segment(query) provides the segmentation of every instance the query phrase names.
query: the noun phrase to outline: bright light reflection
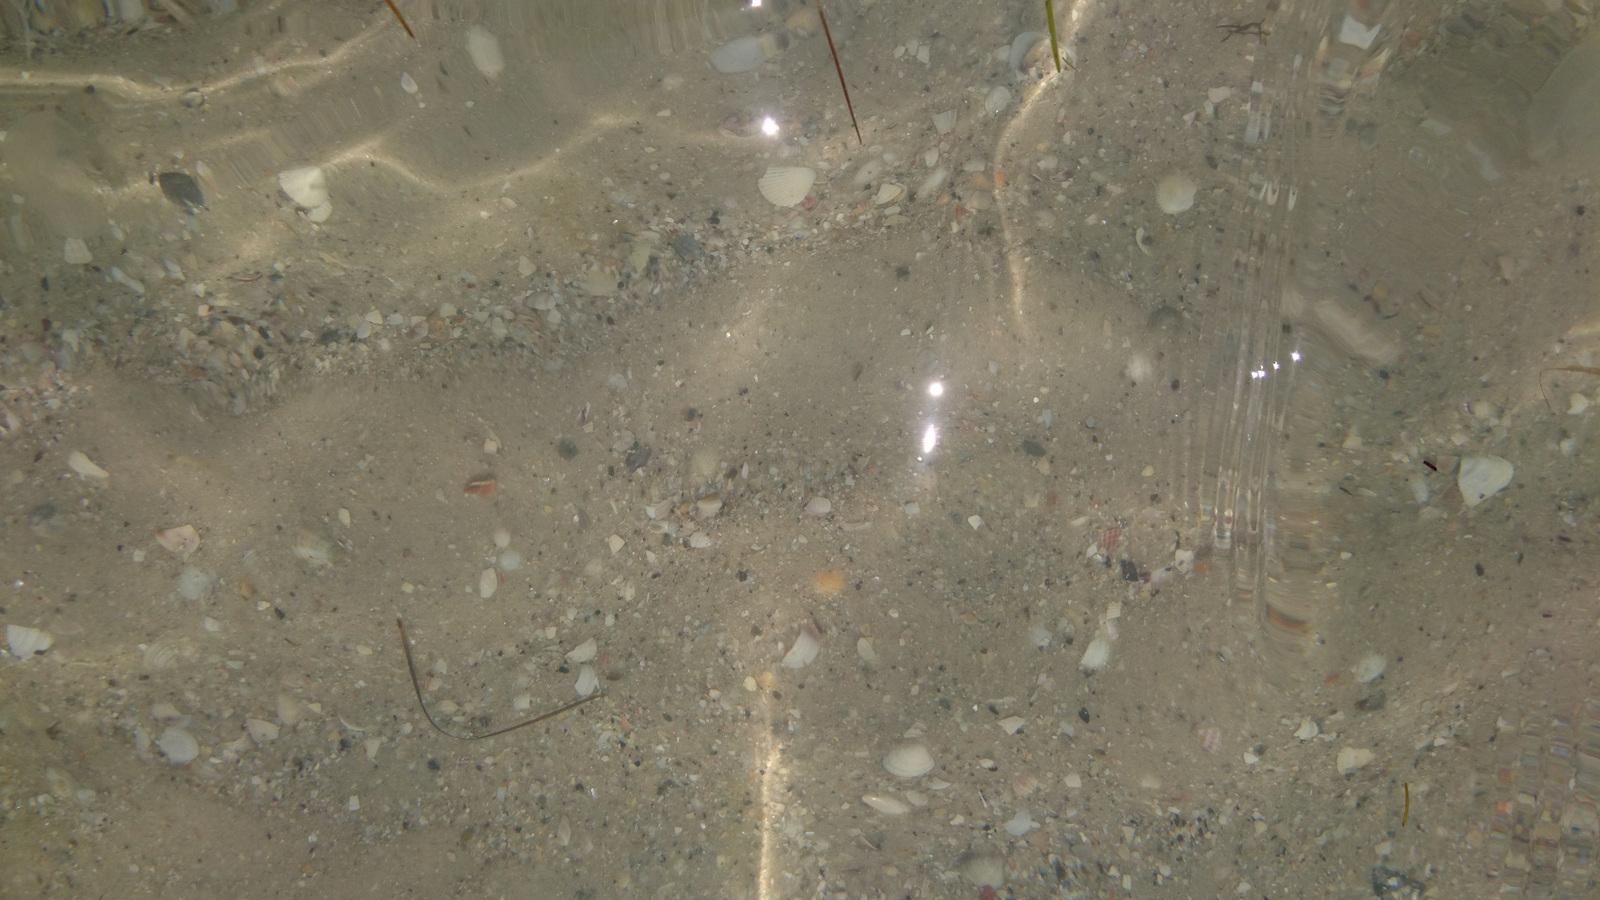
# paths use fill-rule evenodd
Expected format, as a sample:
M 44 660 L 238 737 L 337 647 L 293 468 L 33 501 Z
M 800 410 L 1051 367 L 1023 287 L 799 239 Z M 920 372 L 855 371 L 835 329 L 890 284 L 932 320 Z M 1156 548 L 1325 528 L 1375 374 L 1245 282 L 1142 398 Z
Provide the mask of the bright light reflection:
M 763 119 L 761 126 L 761 131 L 768 136 L 773 136 L 777 134 L 779 129 L 777 124 L 772 117 L 768 116 Z
M 936 398 L 942 396 L 944 389 L 941 382 L 933 382 L 927 388 L 929 395 Z
M 925 431 L 922 442 L 922 452 L 925 454 L 931 453 L 937 444 L 938 434 L 936 426 L 929 424 Z
M 1291 359 L 1297 362 L 1301 360 L 1301 355 L 1299 351 L 1291 351 Z

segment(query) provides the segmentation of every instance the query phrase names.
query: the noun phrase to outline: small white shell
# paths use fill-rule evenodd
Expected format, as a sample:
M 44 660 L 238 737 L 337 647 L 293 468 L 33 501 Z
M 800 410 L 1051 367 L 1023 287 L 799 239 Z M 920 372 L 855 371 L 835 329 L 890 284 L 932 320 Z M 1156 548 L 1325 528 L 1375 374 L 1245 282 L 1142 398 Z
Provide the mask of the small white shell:
M 1012 97 L 1011 93 L 1005 86 L 996 86 L 987 95 L 984 102 L 985 111 L 991 115 L 997 115 L 1001 112 L 1010 104 Z
M 890 796 L 882 794 L 867 794 L 862 797 L 862 801 L 867 805 L 878 811 L 887 815 L 904 815 L 910 811 L 910 806 L 904 802 Z
M 186 524 L 156 531 L 155 536 L 159 544 L 170 552 L 182 557 L 186 557 L 198 550 L 200 543 L 200 538 L 197 532 L 191 525 Z
M 594 638 L 590 638 L 567 653 L 565 657 L 566 661 L 573 664 L 580 664 L 589 662 L 595 658 L 598 652 L 597 642 Z
M 70 453 L 67 458 L 67 464 L 73 471 L 82 476 L 104 482 L 109 480 L 110 473 L 95 463 L 83 452 L 75 450 Z
M 905 193 L 905 188 L 901 185 L 891 182 L 887 182 L 881 185 L 874 199 L 874 205 L 885 205 L 900 199 Z
M 499 584 L 499 573 L 491 566 L 481 571 L 479 580 L 478 591 L 482 599 L 491 599 L 496 592 Z
M 1514 473 L 1513 465 L 1503 458 L 1497 456 L 1465 457 L 1461 463 L 1457 481 L 1466 506 L 1474 507 L 1509 485 Z
M 260 719 L 251 718 L 246 721 L 246 729 L 250 737 L 255 744 L 262 746 L 277 739 L 281 730 L 277 724 Z
M 414 94 L 418 92 L 419 88 L 418 84 L 412 76 L 406 72 L 402 72 L 400 80 L 400 84 L 403 90 L 409 94 Z
M 505 68 L 504 56 L 496 36 L 480 25 L 473 25 L 468 29 L 466 37 L 467 50 L 476 68 L 487 78 L 492 80 L 498 77 Z
M 953 110 L 944 110 L 933 114 L 933 123 L 937 132 L 941 135 L 949 134 L 954 129 L 957 119 L 957 112 Z
M 818 495 L 814 495 L 807 503 L 805 508 L 806 512 L 814 516 L 824 517 L 830 514 L 832 509 L 831 502 L 828 498 Z
M 1388 660 L 1383 654 L 1373 653 L 1364 657 L 1353 667 L 1352 672 L 1359 683 L 1369 683 L 1374 681 L 1382 675 L 1386 668 Z
M 155 744 L 172 765 L 183 765 L 195 759 L 199 754 L 199 746 L 195 737 L 182 728 L 169 727 L 156 739 Z
M 782 665 L 787 668 L 796 669 L 805 667 L 816 659 L 820 648 L 820 634 L 812 623 L 806 622 L 801 625 L 799 633 L 787 654 L 783 657 Z
M 1112 645 L 1104 636 L 1096 636 L 1089 644 L 1079 663 L 1079 668 L 1087 674 L 1093 674 L 1106 666 L 1110 659 Z
M 1182 173 L 1172 173 L 1163 178 L 1157 185 L 1156 196 L 1158 205 L 1163 212 L 1174 215 L 1190 209 L 1193 205 L 1197 187 L 1194 181 L 1188 176 Z
M 597 675 L 591 666 L 583 664 L 580 668 L 578 677 L 575 686 L 576 693 L 581 697 L 587 697 L 593 694 L 598 689 L 599 683 Z
M 813 185 L 817 174 L 813 169 L 806 167 L 769 167 L 765 173 L 758 181 L 758 189 L 764 198 L 778 207 L 792 207 L 803 201 Z
M 297 206 L 311 209 L 324 205 L 330 200 L 324 171 L 319 167 L 312 166 L 287 170 L 279 173 L 278 180 L 280 188 Z
M 883 760 L 884 769 L 897 776 L 904 778 L 916 778 L 926 774 L 934 768 L 935 762 L 925 745 L 917 742 L 907 742 L 898 745 L 886 754 Z
M 53 642 L 53 636 L 41 630 L 26 626 L 7 624 L 6 629 L 8 647 L 13 657 L 19 659 L 27 659 L 46 652 Z

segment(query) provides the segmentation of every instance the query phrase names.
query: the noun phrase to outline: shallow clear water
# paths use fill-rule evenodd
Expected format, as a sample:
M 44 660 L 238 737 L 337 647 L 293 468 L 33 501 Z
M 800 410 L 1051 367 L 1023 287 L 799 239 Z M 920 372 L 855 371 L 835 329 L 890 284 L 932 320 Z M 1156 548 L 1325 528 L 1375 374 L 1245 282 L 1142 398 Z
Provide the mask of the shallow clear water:
M 1594 93 L 1587 5 L 1443 3 L 1058 4 L 1059 74 L 1035 4 L 844 2 L 825 7 L 861 140 L 812 5 L 791 4 L 399 2 L 414 39 L 381 2 L 132 2 L 115 28 L 97 2 L 10 4 L 0 77 L 1 245 L 0 622 L 0 874 L 6 895 L 320 896 L 361 891 L 593 897 L 982 896 L 1588 896 L 1600 824 L 1593 494 L 1597 334 L 1591 291 Z M 562 706 L 592 688 L 598 699 L 513 733 L 463 742 Z M 815 176 L 793 205 L 777 206 L 758 183 Z M 415 691 L 396 619 L 411 638 Z

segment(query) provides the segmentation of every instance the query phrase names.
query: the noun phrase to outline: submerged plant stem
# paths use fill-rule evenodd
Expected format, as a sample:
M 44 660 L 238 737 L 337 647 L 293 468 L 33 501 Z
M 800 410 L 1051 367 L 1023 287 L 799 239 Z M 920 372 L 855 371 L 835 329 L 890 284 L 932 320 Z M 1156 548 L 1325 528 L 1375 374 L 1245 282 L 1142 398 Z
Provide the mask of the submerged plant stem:
M 864 146 L 864 140 L 859 129 L 840 63 L 823 9 L 821 0 L 815 0 L 820 19 L 829 47 L 851 119 L 853 127 L 860 143 Z
M 403 619 L 397 618 L 397 624 L 402 640 L 402 647 L 415 695 L 422 710 L 429 723 L 442 734 L 458 740 L 481 740 L 501 735 L 545 721 L 603 696 L 600 692 L 591 695 L 569 703 L 554 710 L 505 728 L 482 734 L 470 733 L 463 735 L 453 733 L 445 728 L 436 720 L 426 706 L 420 687 Z

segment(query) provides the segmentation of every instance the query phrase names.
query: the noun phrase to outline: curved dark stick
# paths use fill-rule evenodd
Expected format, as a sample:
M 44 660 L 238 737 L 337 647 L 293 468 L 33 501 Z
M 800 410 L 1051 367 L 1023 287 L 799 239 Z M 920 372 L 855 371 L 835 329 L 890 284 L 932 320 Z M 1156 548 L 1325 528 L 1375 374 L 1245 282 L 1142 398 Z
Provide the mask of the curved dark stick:
M 397 617 L 396 621 L 402 641 L 402 647 L 415 695 L 426 719 L 434 729 L 448 737 L 459 740 L 469 741 L 487 739 L 537 724 L 604 696 L 602 691 L 564 705 L 554 710 L 505 728 L 482 734 L 473 734 L 461 735 L 453 733 L 442 726 L 432 715 L 428 709 L 422 695 L 403 619 Z

